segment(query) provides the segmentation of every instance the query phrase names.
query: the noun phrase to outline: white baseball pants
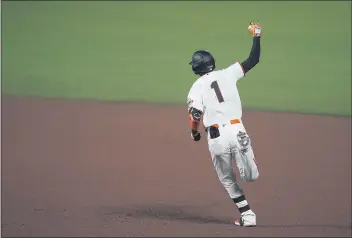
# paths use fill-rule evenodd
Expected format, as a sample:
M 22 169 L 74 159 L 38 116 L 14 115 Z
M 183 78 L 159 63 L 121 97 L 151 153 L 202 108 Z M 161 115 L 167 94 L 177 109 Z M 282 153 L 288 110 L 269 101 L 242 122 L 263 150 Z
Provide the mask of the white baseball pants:
M 211 139 L 208 131 L 208 146 L 214 166 L 220 181 L 228 193 L 231 199 L 235 199 L 244 196 L 242 189 L 237 182 L 235 174 L 233 170 L 232 162 L 235 160 L 241 178 L 245 181 L 253 181 L 257 179 L 259 175 L 259 173 L 255 159 L 254 153 L 251 145 L 251 141 L 242 123 L 232 124 L 228 123 L 219 125 L 219 130 L 220 136 L 214 139 Z M 240 207 L 247 204 L 236 204 Z

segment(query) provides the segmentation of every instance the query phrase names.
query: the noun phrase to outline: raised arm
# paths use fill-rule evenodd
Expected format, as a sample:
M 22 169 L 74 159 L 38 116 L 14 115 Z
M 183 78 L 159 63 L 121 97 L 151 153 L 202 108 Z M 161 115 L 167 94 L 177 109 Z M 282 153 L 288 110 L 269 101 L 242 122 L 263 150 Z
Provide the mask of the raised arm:
M 241 63 L 242 69 L 243 67 L 244 74 L 246 73 L 259 63 L 260 58 L 261 44 L 260 46 L 261 32 L 261 26 L 257 23 L 250 23 L 250 25 L 248 28 L 249 31 L 253 37 L 253 42 L 249 57 Z

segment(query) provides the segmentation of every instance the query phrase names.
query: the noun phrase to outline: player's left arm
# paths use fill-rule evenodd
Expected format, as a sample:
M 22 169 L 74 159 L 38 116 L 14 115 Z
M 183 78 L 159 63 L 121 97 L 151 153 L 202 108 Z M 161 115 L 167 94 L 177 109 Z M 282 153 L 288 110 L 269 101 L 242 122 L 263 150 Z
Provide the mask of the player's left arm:
M 254 66 L 258 64 L 260 59 L 261 47 L 260 41 L 261 37 L 261 26 L 257 23 L 250 23 L 250 25 L 248 29 L 250 33 L 251 33 L 253 37 L 253 41 L 252 46 L 249 57 L 241 63 L 242 68 L 243 70 L 244 75 L 245 74 L 253 68 L 254 68 Z
M 261 27 L 259 24 L 255 23 L 250 23 L 250 25 L 248 29 L 251 34 L 253 38 L 253 41 L 251 50 L 249 55 L 247 59 L 241 62 L 237 62 L 231 65 L 223 70 L 229 77 L 237 81 L 243 78 L 246 74 L 249 71 L 256 66 L 259 62 L 261 50 Z

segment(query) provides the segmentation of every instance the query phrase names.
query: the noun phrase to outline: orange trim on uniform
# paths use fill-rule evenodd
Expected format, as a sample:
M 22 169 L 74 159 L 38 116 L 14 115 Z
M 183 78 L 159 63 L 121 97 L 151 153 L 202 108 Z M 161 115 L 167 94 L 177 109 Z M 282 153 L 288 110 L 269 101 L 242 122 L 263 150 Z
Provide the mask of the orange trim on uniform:
M 243 67 L 240 62 L 237 61 L 237 62 L 240 66 L 244 75 L 246 75 L 245 71 Z
M 240 123 L 240 120 L 238 119 L 232 119 L 234 120 L 230 120 L 230 124 L 235 124 Z M 216 124 L 212 125 L 212 127 L 214 127 L 219 128 L 219 124 Z
M 230 121 L 231 124 L 235 124 L 240 123 L 240 120 L 238 119 L 234 119 Z

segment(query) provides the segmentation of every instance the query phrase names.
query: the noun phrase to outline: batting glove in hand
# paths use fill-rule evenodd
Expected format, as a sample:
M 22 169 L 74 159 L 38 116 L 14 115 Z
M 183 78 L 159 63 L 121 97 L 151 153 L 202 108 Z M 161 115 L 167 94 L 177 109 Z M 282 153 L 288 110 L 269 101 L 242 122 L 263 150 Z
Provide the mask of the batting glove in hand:
M 262 32 L 261 25 L 255 22 L 251 22 L 248 28 L 248 30 L 253 37 L 260 37 L 262 36 Z
M 192 130 L 191 135 L 192 139 L 195 141 L 199 141 L 201 138 L 200 132 L 195 130 Z

